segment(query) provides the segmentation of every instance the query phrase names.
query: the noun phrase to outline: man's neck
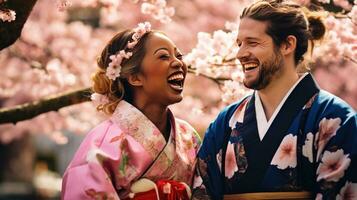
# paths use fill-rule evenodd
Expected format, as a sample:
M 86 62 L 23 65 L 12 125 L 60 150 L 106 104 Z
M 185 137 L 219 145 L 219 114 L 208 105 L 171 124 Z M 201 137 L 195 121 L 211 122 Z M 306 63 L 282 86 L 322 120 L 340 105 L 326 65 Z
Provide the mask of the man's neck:
M 293 85 L 298 81 L 299 77 L 297 73 L 295 72 L 290 72 L 279 77 L 271 80 L 270 84 L 265 88 L 261 90 L 258 91 L 259 96 L 263 105 L 263 106 L 267 120 L 269 120 L 275 110 Z

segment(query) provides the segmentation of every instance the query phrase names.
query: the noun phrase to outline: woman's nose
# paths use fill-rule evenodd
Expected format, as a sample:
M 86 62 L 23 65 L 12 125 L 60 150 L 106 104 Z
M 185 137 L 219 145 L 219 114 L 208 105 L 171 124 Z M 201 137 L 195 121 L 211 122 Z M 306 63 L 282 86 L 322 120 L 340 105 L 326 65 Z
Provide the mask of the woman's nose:
M 177 67 L 178 68 L 179 67 L 183 67 L 184 65 L 183 61 L 179 59 L 176 58 L 172 61 L 171 66 L 173 67 Z

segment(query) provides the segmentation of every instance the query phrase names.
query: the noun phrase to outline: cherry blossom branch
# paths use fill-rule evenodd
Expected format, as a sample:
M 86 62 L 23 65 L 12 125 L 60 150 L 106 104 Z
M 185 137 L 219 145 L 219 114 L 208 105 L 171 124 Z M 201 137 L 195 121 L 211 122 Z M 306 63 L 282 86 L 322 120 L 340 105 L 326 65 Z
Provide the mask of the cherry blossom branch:
M 34 69 L 36 68 L 37 69 L 45 71 L 47 74 L 47 71 L 43 64 L 40 62 L 36 60 L 31 60 L 23 55 L 20 55 L 18 51 L 11 49 L 7 52 L 9 52 L 9 56 L 11 57 L 15 57 L 25 62 L 29 63 L 31 68 Z M 19 40 L 21 40 L 20 38 Z
M 49 97 L 37 101 L 24 104 L 9 108 L 4 108 L 0 109 L 0 124 L 11 123 L 16 123 L 20 121 L 27 120 L 44 113 L 51 111 L 57 111 L 61 108 L 77 104 L 88 101 L 90 101 L 91 89 L 89 88 L 84 88 L 78 90 Z M 212 80 L 220 86 L 222 86 L 222 81 L 230 80 L 226 78 L 215 78 L 202 74 L 198 75 Z M 188 72 L 191 73 L 195 73 L 195 70 L 189 67 Z
M 16 12 L 16 20 L 10 22 L 6 22 L 0 21 L 0 50 L 1 50 L 13 44 L 20 36 L 24 25 L 31 12 L 33 7 L 37 1 L 38 0 L 25 0 L 27 1 L 19 0 L 13 0 L 9 1 L 6 1 L 6 4 L 7 8 L 12 10 Z
M 222 81 L 231 80 L 227 78 L 215 78 L 201 73 L 199 74 L 198 75 L 211 80 L 218 84 L 219 85 L 223 84 L 222 83 Z M 194 68 L 189 67 L 188 70 L 189 74 L 190 73 L 196 74 L 196 72 Z
M 347 56 L 344 56 L 344 59 L 348 60 L 356 64 L 357 64 L 357 60 Z
M 208 63 L 209 65 L 217 67 L 221 67 L 225 66 L 232 67 L 237 67 L 237 64 L 235 63 L 226 63 L 222 64 L 214 63 Z
M 25 120 L 30 119 L 41 114 L 51 111 L 57 111 L 61 108 L 85 102 L 90 100 L 91 88 L 84 88 L 78 90 L 66 93 L 48 97 L 37 101 L 20 105 L 10 108 L 4 108 L 0 109 L 0 124 L 8 123 L 12 123 L 16 124 L 17 122 Z

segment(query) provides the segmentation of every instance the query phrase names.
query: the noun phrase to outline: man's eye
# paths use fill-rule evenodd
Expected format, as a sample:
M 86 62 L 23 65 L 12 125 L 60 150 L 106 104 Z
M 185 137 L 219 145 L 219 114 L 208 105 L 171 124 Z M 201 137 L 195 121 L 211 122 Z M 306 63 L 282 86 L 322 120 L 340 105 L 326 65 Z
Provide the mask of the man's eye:
M 183 59 L 183 55 L 182 54 L 178 54 L 176 57 L 181 60 Z
M 255 42 L 249 42 L 248 44 L 252 46 L 255 46 L 259 43 Z

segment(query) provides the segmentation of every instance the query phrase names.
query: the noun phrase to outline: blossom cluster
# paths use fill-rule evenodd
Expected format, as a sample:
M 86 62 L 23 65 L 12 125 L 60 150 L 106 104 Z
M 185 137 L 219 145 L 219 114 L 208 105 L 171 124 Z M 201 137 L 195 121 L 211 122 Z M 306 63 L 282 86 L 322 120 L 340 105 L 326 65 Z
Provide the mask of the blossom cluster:
M 64 11 L 73 4 L 72 3 L 72 2 L 68 0 L 58 0 L 57 3 L 57 7 L 59 11 Z
M 246 95 L 249 90 L 244 87 L 242 83 L 243 77 L 243 72 L 240 63 L 235 57 L 239 48 L 235 45 L 235 41 L 237 34 L 237 24 L 229 22 L 226 25 L 226 29 L 231 31 L 227 32 L 221 30 L 215 31 L 212 36 L 211 34 L 202 32 L 198 33 L 198 42 L 196 46 L 185 58 L 186 63 L 192 67 L 197 75 L 202 74 L 217 79 L 221 78 L 226 79 L 223 83 L 221 99 L 226 103 L 231 103 Z
M 175 9 L 172 7 L 167 7 L 167 5 L 166 0 L 155 0 L 154 2 L 150 3 L 146 2 L 142 3 L 141 8 L 141 12 L 145 14 L 149 14 L 153 16 L 154 19 L 158 20 L 162 23 L 168 23 L 172 21 L 171 17 L 175 14 Z
M 148 0 L 137 0 L 135 5 L 132 1 L 114 0 L 58 0 L 54 1 L 38 0 L 25 25 L 19 40 L 9 48 L 4 49 L 0 55 L 0 62 L 3 67 L 0 76 L 0 100 L 3 108 L 38 100 L 47 96 L 90 85 L 90 75 L 96 68 L 95 59 L 98 55 L 98 49 L 102 49 L 105 44 L 116 32 L 153 16 L 154 12 L 149 12 L 150 4 L 158 7 L 167 5 L 164 1 Z M 185 98 L 178 104 L 173 105 L 175 115 L 186 120 L 202 133 L 224 105 L 222 99 L 226 102 L 232 102 L 245 92 L 241 82 L 241 67 L 238 62 L 233 60 L 234 52 L 229 56 L 216 52 L 239 48 L 234 46 L 235 40 L 234 31 L 238 30 L 236 23 L 231 23 L 224 27 L 224 21 L 240 21 L 235 19 L 241 11 L 252 0 L 227 0 L 223 1 L 215 0 L 199 1 L 181 0 L 169 2 L 170 6 L 175 7 L 175 17 L 171 23 L 165 24 L 156 23 L 155 26 L 169 35 L 181 50 L 187 53 L 191 51 L 186 58 L 196 73 L 206 75 L 213 79 L 207 79 L 203 76 L 196 76 L 189 74 L 186 79 Z M 357 76 L 356 62 L 348 60 L 357 58 L 356 35 L 357 31 L 356 4 L 351 9 L 344 12 L 349 18 L 342 18 L 332 13 L 326 22 L 328 29 L 327 37 L 323 44 L 314 49 L 313 60 L 316 61 L 314 74 L 321 87 L 341 97 L 357 109 L 357 84 L 353 77 Z M 19 122 L 15 125 L 10 124 L 0 125 L 0 143 L 6 143 L 21 137 L 26 133 L 37 134 L 43 134 L 60 143 L 64 143 L 63 129 L 73 133 L 84 133 L 102 120 L 91 102 L 63 108 L 56 112 L 49 112 L 27 121 Z M 73 9 L 86 9 L 91 4 L 100 11 L 98 27 L 89 26 L 80 21 L 72 21 L 70 12 L 58 12 L 55 2 L 71 2 Z M 223 87 L 219 87 L 211 80 L 223 78 L 232 80 L 223 82 Z M 106 102 L 104 97 L 96 96 L 100 103 Z M 140 10 L 141 5 L 142 11 L 153 13 L 146 17 Z M 200 30 L 207 33 L 200 33 L 198 38 L 194 37 Z M 226 41 L 219 39 L 231 34 Z M 334 0 L 333 4 L 344 4 Z M 205 92 L 198 92 L 201 88 L 205 88 Z M 65 3 L 66 8 L 71 4 Z M 0 0 L 1 4 L 7 0 Z M 331 0 L 318 0 L 322 2 Z M 189 115 L 186 110 L 191 110 Z M 106 12 L 109 8 L 111 13 Z M 102 23 L 106 21 L 111 23 Z

